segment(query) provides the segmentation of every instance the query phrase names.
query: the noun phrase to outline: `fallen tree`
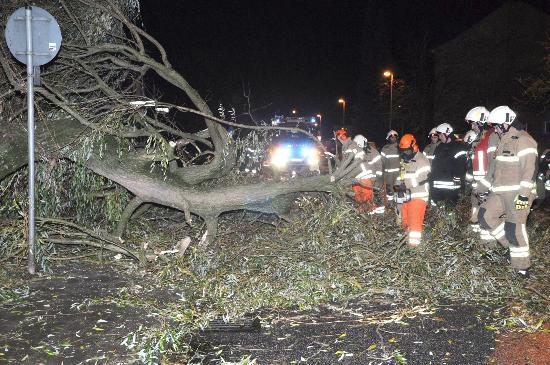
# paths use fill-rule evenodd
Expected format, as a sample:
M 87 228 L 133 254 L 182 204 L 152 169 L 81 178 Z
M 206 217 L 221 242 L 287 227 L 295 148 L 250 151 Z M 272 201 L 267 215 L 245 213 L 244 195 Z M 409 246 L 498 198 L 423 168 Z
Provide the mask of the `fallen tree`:
M 65 5 L 54 10 L 64 12 L 59 17 L 79 30 L 63 47 L 58 58 L 42 74 L 42 86 L 36 88 L 37 128 L 37 149 L 39 161 L 54 161 L 58 159 L 69 159 L 122 186 L 131 193 L 131 198 L 122 213 L 114 233 L 116 237 L 122 237 L 128 222 L 137 209 L 148 204 L 155 204 L 184 211 L 187 222 L 191 224 L 191 215 L 200 216 L 206 224 L 207 230 L 206 242 L 216 236 L 218 218 L 222 213 L 243 209 L 276 214 L 284 217 L 297 192 L 319 191 L 330 192 L 337 188 L 337 184 L 350 184 L 357 168 L 357 163 L 350 159 L 339 164 L 337 170 L 329 176 L 313 176 L 282 182 L 268 182 L 230 186 L 219 186 L 215 181 L 228 175 L 235 167 L 238 153 L 235 142 L 229 136 L 223 124 L 252 129 L 264 129 L 273 127 L 248 126 L 215 117 L 206 102 L 172 66 L 164 49 L 155 39 L 134 24 L 114 1 L 91 2 L 78 0 L 82 8 L 77 12 Z M 1 145 L 0 181 L 26 165 L 25 99 L 24 70 L 9 57 L 4 46 L 0 57 L 4 81 L 0 86 L 1 103 L 10 109 L 9 117 L 1 120 L 3 133 Z M 143 80 L 151 72 L 177 88 L 189 101 L 184 105 L 170 105 L 143 95 Z M 109 38 L 111 42 L 99 41 L 88 38 L 82 15 L 91 13 L 111 19 L 119 30 L 118 36 Z M 206 128 L 194 133 L 184 130 L 190 116 L 200 116 Z M 186 159 L 178 156 L 177 149 L 194 146 L 195 156 Z M 157 53 L 159 60 L 150 55 Z

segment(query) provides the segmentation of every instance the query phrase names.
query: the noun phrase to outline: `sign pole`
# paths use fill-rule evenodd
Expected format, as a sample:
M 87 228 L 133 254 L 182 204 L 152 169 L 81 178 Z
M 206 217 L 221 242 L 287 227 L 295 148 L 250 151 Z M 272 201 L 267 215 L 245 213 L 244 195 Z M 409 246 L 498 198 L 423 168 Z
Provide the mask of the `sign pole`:
M 27 123 L 28 145 L 28 195 L 29 199 L 28 216 L 28 271 L 31 275 L 36 273 L 35 260 L 36 253 L 35 230 L 35 131 L 34 108 L 34 89 L 35 81 L 39 81 L 40 77 L 39 71 L 35 72 L 35 68 L 48 63 L 54 59 L 60 50 L 62 35 L 57 21 L 45 10 L 36 6 L 27 6 L 17 9 L 8 19 L 5 31 L 5 40 L 10 51 L 17 61 L 26 64 L 27 74 Z
M 28 272 L 35 275 L 35 183 L 35 168 L 34 145 L 34 93 L 33 86 L 34 82 L 33 77 L 33 49 L 32 26 L 32 8 L 28 5 L 25 9 L 26 34 L 27 84 L 27 111 L 28 149 L 28 193 L 29 197 L 28 220 Z

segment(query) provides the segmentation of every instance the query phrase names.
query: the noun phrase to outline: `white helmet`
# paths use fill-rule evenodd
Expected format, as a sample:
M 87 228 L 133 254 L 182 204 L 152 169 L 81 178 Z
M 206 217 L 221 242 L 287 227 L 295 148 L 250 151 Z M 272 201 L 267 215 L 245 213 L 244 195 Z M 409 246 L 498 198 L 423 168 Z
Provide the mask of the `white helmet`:
M 437 134 L 436 128 L 432 128 L 429 133 L 428 136 L 429 139 L 433 134 Z
M 479 106 L 472 108 L 467 114 L 465 118 L 466 121 L 474 122 L 478 122 L 483 124 L 486 123 L 489 116 L 489 111 L 483 106 Z
M 398 135 L 398 132 L 394 130 L 391 130 L 387 133 L 386 140 L 390 140 L 388 139 L 392 136 L 395 136 L 397 139 Z
M 500 106 L 493 109 L 489 114 L 488 123 L 497 124 L 497 125 L 504 124 L 510 124 L 514 121 L 516 117 L 516 113 L 511 109 L 507 106 Z
M 477 138 L 477 134 L 474 130 L 470 130 L 464 135 L 463 140 L 464 142 L 468 144 L 472 144 Z
M 448 123 L 443 123 L 439 125 L 435 128 L 435 129 L 437 133 L 442 133 L 448 136 L 449 135 L 453 132 L 453 130 L 452 126 Z
M 368 142 L 367 138 L 360 134 L 357 134 L 353 139 L 353 140 L 359 147 L 364 148 L 367 146 L 367 142 Z

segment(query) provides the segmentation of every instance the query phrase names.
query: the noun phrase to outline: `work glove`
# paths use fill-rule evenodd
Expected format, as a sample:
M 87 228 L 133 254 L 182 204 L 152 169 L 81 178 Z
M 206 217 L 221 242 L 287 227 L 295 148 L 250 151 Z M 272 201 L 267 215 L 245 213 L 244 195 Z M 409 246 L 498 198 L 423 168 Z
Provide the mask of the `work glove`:
M 516 210 L 520 210 L 527 209 L 529 205 L 529 201 L 528 197 L 523 196 L 518 194 L 514 200 Z

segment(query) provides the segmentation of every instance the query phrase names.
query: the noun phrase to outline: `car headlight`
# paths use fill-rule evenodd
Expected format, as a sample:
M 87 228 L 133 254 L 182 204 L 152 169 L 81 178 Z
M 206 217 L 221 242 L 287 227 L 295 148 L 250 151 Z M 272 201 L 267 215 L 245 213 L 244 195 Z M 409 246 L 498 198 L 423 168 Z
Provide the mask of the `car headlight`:
M 301 152 L 302 155 L 306 161 L 309 166 L 313 166 L 318 164 L 319 160 L 319 152 L 317 148 L 310 146 L 303 146 Z
M 271 160 L 271 164 L 275 166 L 277 168 L 285 168 L 290 158 L 291 152 L 291 148 L 288 146 L 283 146 L 285 147 L 280 146 L 275 148 L 272 153 Z

